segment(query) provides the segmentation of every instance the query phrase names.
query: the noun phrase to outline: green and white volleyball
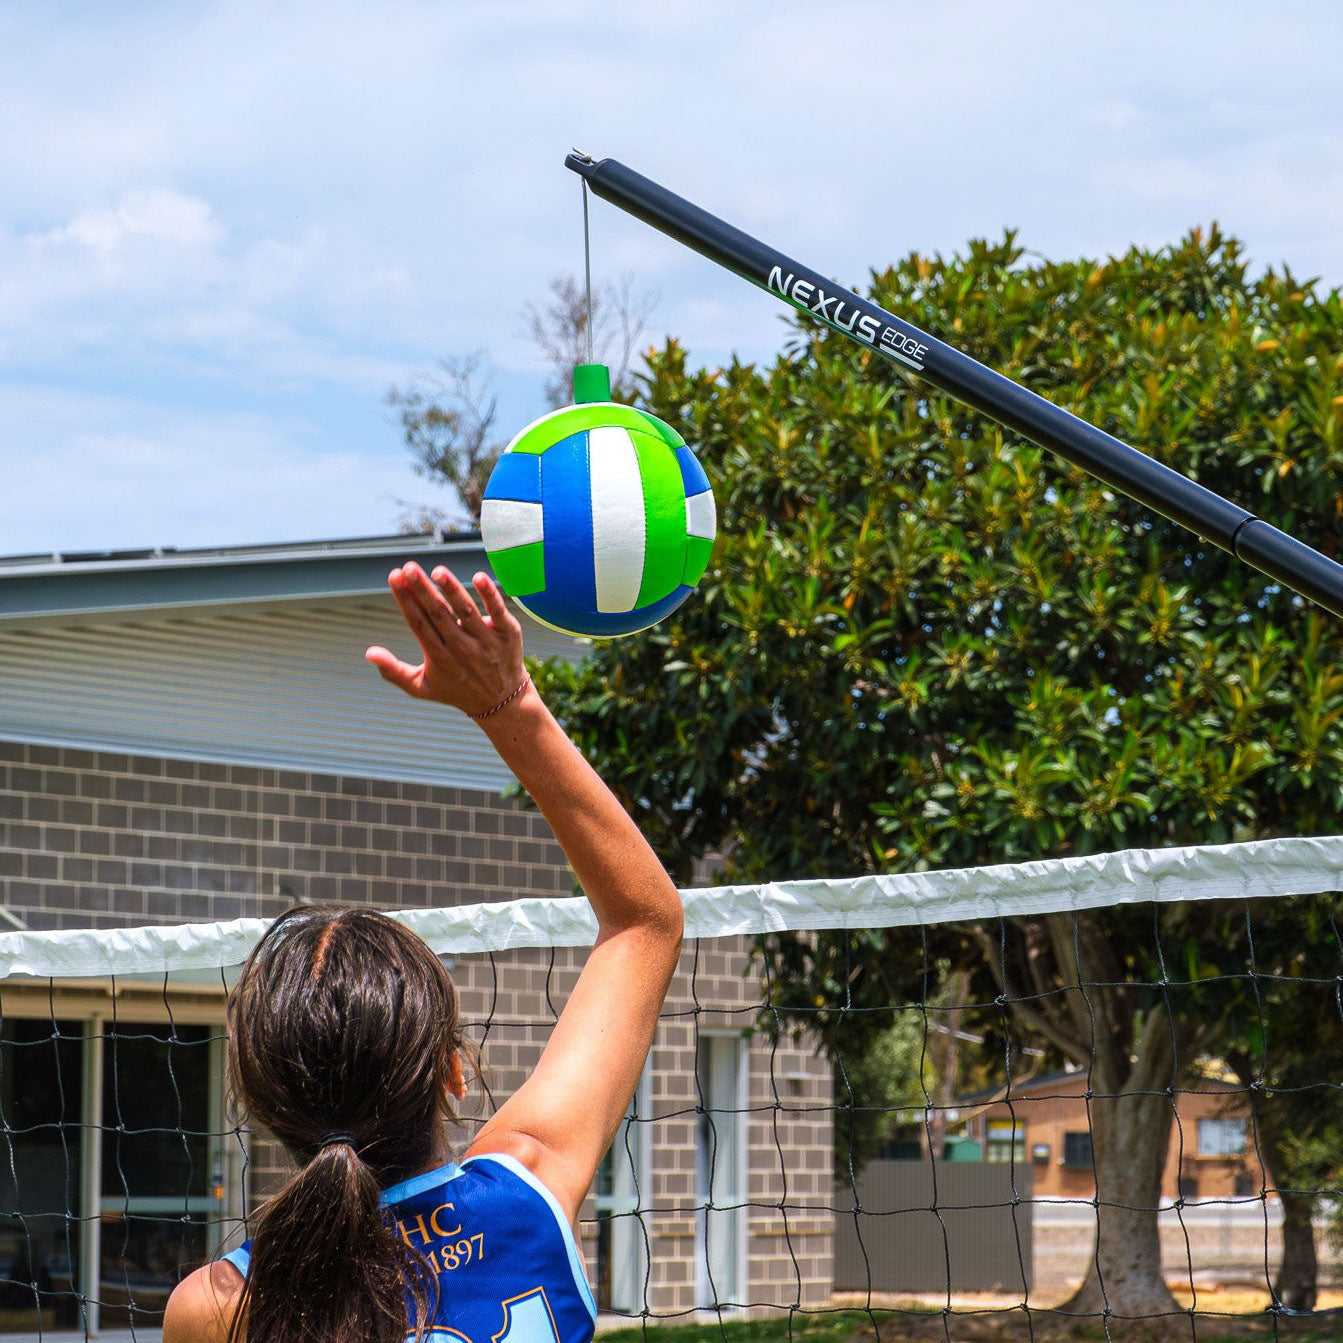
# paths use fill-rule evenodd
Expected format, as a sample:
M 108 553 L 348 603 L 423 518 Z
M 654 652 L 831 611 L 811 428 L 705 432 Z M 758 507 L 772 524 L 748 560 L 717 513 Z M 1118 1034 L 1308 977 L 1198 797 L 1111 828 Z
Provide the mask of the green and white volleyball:
M 709 480 L 692 451 L 669 425 L 648 413 L 614 402 L 570 406 L 534 421 L 508 444 L 489 479 L 481 510 L 482 537 L 501 588 L 536 619 L 553 628 L 578 635 L 608 637 L 646 629 L 683 604 L 707 567 L 716 533 L 716 512 Z

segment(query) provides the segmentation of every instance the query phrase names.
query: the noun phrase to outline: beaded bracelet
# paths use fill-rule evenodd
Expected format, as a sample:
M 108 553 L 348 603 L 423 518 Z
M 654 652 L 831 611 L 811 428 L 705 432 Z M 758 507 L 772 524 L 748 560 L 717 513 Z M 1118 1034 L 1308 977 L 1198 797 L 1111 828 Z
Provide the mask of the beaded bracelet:
M 529 674 L 524 673 L 524 677 L 517 687 L 499 703 L 488 710 L 478 713 L 467 712 L 469 717 L 476 721 L 480 721 L 497 713 L 503 709 L 523 692 L 531 682 Z

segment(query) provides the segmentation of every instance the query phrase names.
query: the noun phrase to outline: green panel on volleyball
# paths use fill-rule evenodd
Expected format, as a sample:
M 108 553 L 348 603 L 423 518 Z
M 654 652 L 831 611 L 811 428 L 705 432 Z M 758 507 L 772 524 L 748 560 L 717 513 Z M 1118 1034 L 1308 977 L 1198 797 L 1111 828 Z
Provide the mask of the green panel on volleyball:
M 638 412 L 645 421 L 644 432 L 649 432 L 660 439 L 673 449 L 685 446 L 685 440 L 669 425 L 658 417 L 640 411 Z
M 568 407 L 542 417 L 524 430 L 508 446 L 507 451 L 536 454 L 543 453 L 560 439 L 585 430 L 606 427 L 619 427 L 639 433 L 652 434 L 673 447 L 683 446 L 684 441 L 671 428 L 660 421 L 633 408 L 615 403 L 595 403 Z
M 524 596 L 545 591 L 544 542 L 535 543 L 492 552 L 490 558 L 499 585 L 511 596 Z
M 646 433 L 631 433 L 630 438 L 637 456 L 644 500 L 645 546 L 643 572 L 636 606 L 643 606 L 662 599 L 678 587 L 683 574 L 686 536 L 686 516 L 683 481 L 679 464 L 665 441 Z
M 696 585 L 707 567 L 712 554 L 714 540 L 691 535 L 686 537 L 685 566 L 683 581 L 686 585 L 692 587 Z

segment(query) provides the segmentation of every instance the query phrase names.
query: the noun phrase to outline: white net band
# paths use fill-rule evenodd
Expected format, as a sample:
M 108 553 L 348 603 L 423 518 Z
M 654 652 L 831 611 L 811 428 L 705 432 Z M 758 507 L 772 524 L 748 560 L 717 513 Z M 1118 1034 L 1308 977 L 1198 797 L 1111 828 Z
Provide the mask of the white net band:
M 1218 846 L 1128 850 L 1071 858 L 940 871 L 688 889 L 684 893 L 687 939 L 712 938 L 772 932 L 902 927 L 1047 914 L 1124 905 L 1281 897 L 1343 890 L 1343 836 L 1276 839 Z M 210 975 L 241 965 L 269 923 L 259 918 L 224 922 L 94 930 L 0 934 L 0 977 L 85 978 L 147 974 Z M 464 955 L 513 950 L 591 945 L 597 923 L 583 898 L 530 898 L 517 901 L 399 912 L 393 915 L 415 931 L 440 955 Z

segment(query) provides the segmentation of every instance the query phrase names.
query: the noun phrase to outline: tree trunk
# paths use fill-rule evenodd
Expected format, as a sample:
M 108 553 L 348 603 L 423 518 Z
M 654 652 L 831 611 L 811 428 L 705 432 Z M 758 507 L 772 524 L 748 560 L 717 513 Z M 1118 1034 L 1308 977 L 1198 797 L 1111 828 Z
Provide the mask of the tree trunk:
M 1283 1211 L 1283 1254 L 1278 1273 L 1273 1285 L 1273 1295 L 1281 1305 L 1292 1311 L 1311 1312 L 1316 1306 L 1318 1267 L 1312 1214 L 1314 1201 L 1309 1195 L 1279 1191 Z
M 1256 1146 L 1265 1166 L 1260 1175 L 1270 1193 L 1276 1193 L 1283 1208 L 1283 1253 L 1272 1288 L 1275 1301 L 1292 1311 L 1309 1311 L 1315 1308 L 1318 1292 L 1318 1261 L 1312 1217 L 1315 1201 L 1309 1194 L 1282 1189 L 1282 1185 L 1306 1184 L 1312 1181 L 1290 1162 L 1289 1136 L 1302 1136 L 1302 1116 L 1293 1114 L 1294 1102 L 1299 1108 L 1301 1093 L 1252 1090 L 1257 1080 L 1256 1064 L 1247 1054 L 1232 1052 L 1227 1057 L 1239 1081 L 1254 1098 Z M 1308 1127 L 1314 1116 L 1306 1115 L 1305 1123 Z
M 1096 1243 L 1087 1276 L 1062 1311 L 1133 1318 L 1166 1315 L 1180 1310 L 1163 1277 L 1157 1212 L 1173 1117 L 1172 1103 L 1167 1096 L 1126 1092 L 1114 1097 L 1092 1099 L 1090 1106 L 1093 1157 L 1098 1199 Z

